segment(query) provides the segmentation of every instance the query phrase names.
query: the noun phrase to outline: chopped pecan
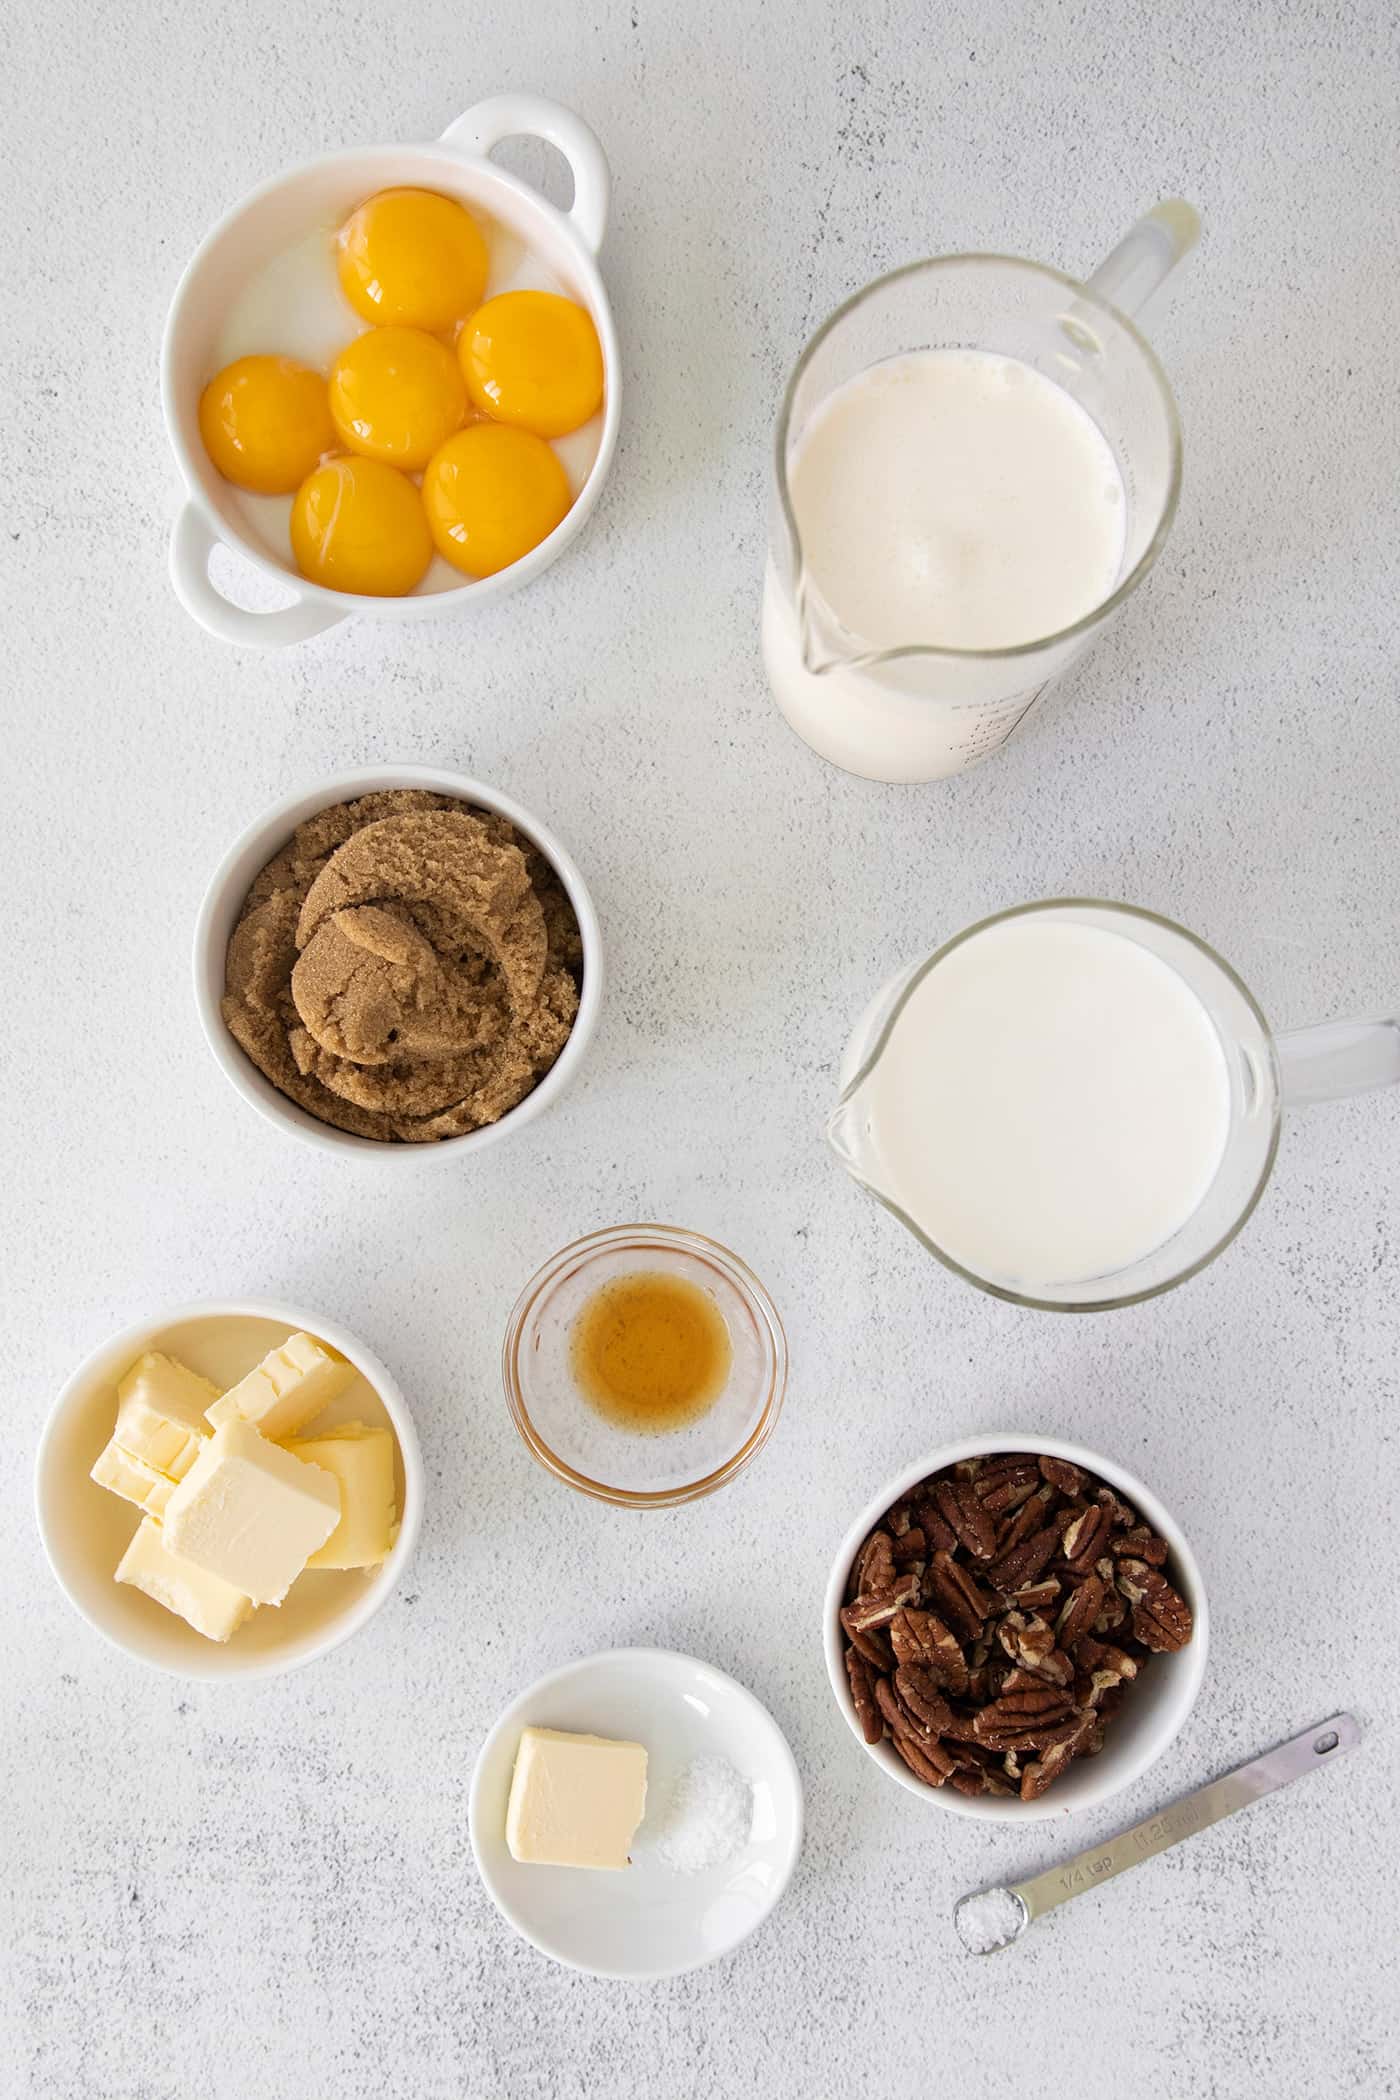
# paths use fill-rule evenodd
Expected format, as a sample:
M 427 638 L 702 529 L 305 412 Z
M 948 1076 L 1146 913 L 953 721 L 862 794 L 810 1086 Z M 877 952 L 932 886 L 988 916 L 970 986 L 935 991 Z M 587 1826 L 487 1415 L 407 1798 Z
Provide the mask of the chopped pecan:
M 1007 1603 L 1016 1609 L 1027 1612 L 1045 1612 L 1056 1603 L 1061 1591 L 1061 1583 L 1058 1577 L 1051 1576 L 1017 1590 L 1006 1599 Z
M 1081 1635 L 1093 1629 L 1107 1592 L 1102 1579 L 1092 1572 L 1072 1591 L 1060 1613 L 1055 1625 L 1055 1636 L 1060 1646 L 1067 1651 Z
M 899 1666 L 894 1675 L 894 1688 L 899 1702 L 922 1731 L 937 1736 L 952 1717 L 950 1705 L 942 1696 L 931 1674 L 917 1665 Z
M 980 1587 L 969 1571 L 945 1553 L 936 1552 L 923 1577 L 929 1597 L 956 1633 L 968 1641 L 976 1638 L 992 1607 L 992 1601 Z
M 921 1579 L 910 1570 L 898 1575 L 890 1587 L 861 1593 L 852 1604 L 843 1610 L 842 1620 L 853 1637 L 856 1630 L 865 1631 L 888 1624 L 899 1610 L 918 1598 Z
M 1117 1585 L 1133 1606 L 1132 1623 L 1134 1635 L 1152 1652 L 1173 1652 L 1185 1646 L 1191 1639 L 1193 1628 L 1192 1614 L 1185 1601 L 1160 1572 L 1139 1559 L 1126 1559 L 1118 1562 Z
M 889 1640 L 883 1629 L 877 1628 L 866 1629 L 853 1623 L 852 1607 L 847 1606 L 839 1614 L 840 1622 L 850 1641 L 875 1670 L 888 1673 L 894 1666 L 894 1656 Z
M 1076 1499 L 1083 1496 L 1089 1478 L 1078 1466 L 1068 1461 L 1047 1455 L 1041 1455 L 1038 1461 L 1038 1469 L 1043 1479 L 1061 1493 Z
M 1071 1760 L 1084 1748 L 1094 1729 L 1095 1715 L 1087 1712 L 1076 1716 L 1071 1731 L 1043 1749 L 1040 1757 L 1025 1767 L 1021 1781 L 1021 1797 L 1024 1802 L 1038 1799 L 1062 1773 Z
M 897 1540 L 909 1529 L 912 1521 L 910 1504 L 906 1501 L 896 1505 L 886 1513 L 883 1524 L 893 1538 Z
M 935 1485 L 934 1498 L 941 1514 L 958 1539 L 974 1557 L 983 1560 L 990 1559 L 995 1549 L 996 1529 L 994 1522 L 978 1499 L 972 1482 L 942 1480 Z
M 1050 1524 L 1033 1533 L 996 1559 L 988 1570 L 989 1577 L 999 1591 L 1010 1593 L 1037 1580 L 1060 1545 L 1057 1526 Z M 1035 1505 L 1033 1501 L 1024 1506 L 1029 1509 Z
M 1128 1605 L 1115 1586 L 1104 1584 L 1104 1593 L 1100 1609 L 1092 1628 L 1093 1633 L 1099 1636 L 1118 1631 L 1127 1623 L 1129 1610 Z
M 1101 1503 L 1097 1502 L 1081 1509 L 1074 1509 L 1064 1520 L 1060 1536 L 1060 1553 L 1066 1564 L 1076 1572 L 1085 1573 L 1092 1571 L 1097 1560 L 1104 1551 L 1111 1527 L 1110 1512 Z
M 918 1663 L 928 1670 L 938 1684 L 960 1697 L 967 1690 L 968 1667 L 961 1648 L 953 1633 L 936 1614 L 905 1607 L 890 1623 L 890 1641 L 896 1660 L 902 1664 Z
M 867 1744 L 877 1743 L 882 1739 L 883 1730 L 873 1691 L 870 1666 L 863 1656 L 852 1646 L 846 1649 L 845 1660 L 853 1701 L 864 1739 Z
M 1021 1668 L 1058 1685 L 1068 1684 L 1073 1676 L 1073 1665 L 1069 1657 L 1057 1649 L 1054 1629 L 1039 1615 L 1027 1616 L 1020 1612 L 1011 1612 L 1003 1618 L 997 1629 L 998 1638 L 1005 1653 Z

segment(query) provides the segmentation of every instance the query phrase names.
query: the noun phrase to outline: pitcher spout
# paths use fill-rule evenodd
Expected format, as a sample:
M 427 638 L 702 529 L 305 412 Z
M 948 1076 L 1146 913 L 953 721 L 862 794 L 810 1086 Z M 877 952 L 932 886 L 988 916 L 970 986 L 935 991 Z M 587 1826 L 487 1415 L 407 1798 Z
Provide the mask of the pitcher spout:
M 812 675 L 823 676 L 840 667 L 850 667 L 867 660 L 870 652 L 862 649 L 804 578 L 797 595 L 797 615 L 801 653 L 804 668 Z

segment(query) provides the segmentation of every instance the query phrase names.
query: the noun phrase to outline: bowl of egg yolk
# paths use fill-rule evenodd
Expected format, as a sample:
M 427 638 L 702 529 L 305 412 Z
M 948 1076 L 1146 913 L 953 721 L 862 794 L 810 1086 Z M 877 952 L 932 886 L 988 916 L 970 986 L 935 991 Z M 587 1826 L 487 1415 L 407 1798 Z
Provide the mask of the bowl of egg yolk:
M 354 615 L 401 621 L 466 610 L 529 582 L 562 553 L 593 512 L 614 455 L 620 408 L 617 337 L 596 259 L 606 224 L 610 174 L 597 137 L 575 113 L 535 95 L 500 94 L 472 107 L 431 144 L 359 149 L 328 155 L 262 185 L 213 228 L 185 270 L 171 305 L 162 350 L 162 406 L 187 495 L 172 532 L 170 572 L 178 599 L 217 638 L 260 649 L 292 646 Z M 563 153 L 574 177 L 573 203 L 564 211 L 487 156 L 505 137 L 541 136 Z M 282 588 L 279 607 L 255 611 L 226 597 L 209 572 L 220 542 Z

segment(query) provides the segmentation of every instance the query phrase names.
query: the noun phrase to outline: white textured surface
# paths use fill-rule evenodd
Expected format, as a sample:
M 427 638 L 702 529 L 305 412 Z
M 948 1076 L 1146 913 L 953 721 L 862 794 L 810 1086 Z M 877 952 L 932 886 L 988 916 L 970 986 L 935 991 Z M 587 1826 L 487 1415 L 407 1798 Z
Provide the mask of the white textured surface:
M 889 970 L 977 914 L 1039 892 L 1096 890 L 1164 908 L 1218 943 L 1281 1021 L 1396 1000 L 1397 558 L 1396 25 L 1386 0 L 1354 5 L 783 4 L 522 9 L 503 0 L 99 7 L 60 0 L 14 20 L 4 66 L 3 571 L 7 611 L 5 1415 L 0 2062 L 22 2100 L 482 2100 L 616 2096 L 1071 2091 L 1087 2100 L 1400 2091 L 1395 1944 L 1398 1094 L 1299 1118 L 1250 1235 L 1198 1281 L 1148 1308 L 1086 1321 L 1024 1315 L 956 1287 L 825 1159 L 818 1134 L 846 1024 Z M 606 264 L 626 348 L 628 399 L 616 476 L 587 540 L 542 582 L 473 624 L 348 629 L 279 660 L 232 654 L 191 627 L 165 587 L 163 548 L 178 492 L 157 417 L 155 345 L 177 268 L 215 213 L 286 162 L 345 141 L 425 135 L 497 85 L 534 86 L 579 106 L 602 133 L 617 179 Z M 986 245 L 1087 269 L 1143 204 L 1178 191 L 1202 207 L 1207 236 L 1154 326 L 1187 427 L 1187 493 L 1160 570 L 1054 707 L 1000 758 L 952 787 L 881 791 L 826 770 L 792 741 L 760 687 L 756 635 L 767 436 L 783 373 L 810 327 L 872 272 L 925 251 Z M 994 1837 L 877 1781 L 829 1701 L 814 1622 L 830 1552 L 856 1505 L 920 1447 L 1015 1422 L 1082 1439 L 1147 1474 L 1195 1538 L 1218 1628 L 1205 1695 L 1174 1754 L 1118 1805 L 1063 1835 L 1084 1842 L 1345 1702 L 1372 1723 L 1356 1758 L 1059 1914 L 994 1963 L 961 1955 L 948 1916 L 961 1890 L 1051 1861 L 1055 1829 Z M 466 1174 L 386 1186 L 289 1147 L 232 1098 L 196 1033 L 186 951 L 202 881 L 231 836 L 288 786 L 351 764 L 407 756 L 496 779 L 569 837 L 594 884 L 611 946 L 612 991 L 586 1079 L 555 1115 Z M 287 1293 L 343 1317 L 394 1365 L 417 1412 L 432 1496 L 415 1575 L 364 1635 L 302 1676 L 228 1691 L 161 1680 L 103 1650 L 48 1583 L 29 1515 L 27 1468 L 49 1395 L 88 1346 L 151 1308 L 205 1293 Z M 723 1967 L 654 1989 L 607 1986 L 551 1969 L 497 1920 L 472 1873 L 464 1804 L 473 1753 L 501 1704 L 539 1671 L 618 1640 L 694 1649 L 749 1682 L 788 1731 L 808 1781 L 809 1839 L 797 1882 L 769 1926 Z M 497 1343 L 517 1285 L 564 1238 L 637 1213 L 708 1229 L 754 1261 L 789 1320 L 794 1370 L 785 1422 L 755 1471 L 712 1503 L 639 1520 L 569 1497 L 514 1442 L 497 1386 Z

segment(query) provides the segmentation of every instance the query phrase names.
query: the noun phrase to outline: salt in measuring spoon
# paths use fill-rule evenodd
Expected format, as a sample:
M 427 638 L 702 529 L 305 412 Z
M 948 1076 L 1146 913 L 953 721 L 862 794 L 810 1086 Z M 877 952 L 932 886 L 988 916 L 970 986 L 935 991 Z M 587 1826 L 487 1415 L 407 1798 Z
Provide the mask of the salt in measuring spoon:
M 1343 1711 L 1186 1796 L 1163 1811 L 1027 1881 L 963 1896 L 953 1910 L 954 1923 L 967 1951 L 989 1955 L 1014 1943 L 1036 1917 L 1150 1858 L 1297 1779 L 1360 1742 L 1363 1730 L 1354 1716 Z

